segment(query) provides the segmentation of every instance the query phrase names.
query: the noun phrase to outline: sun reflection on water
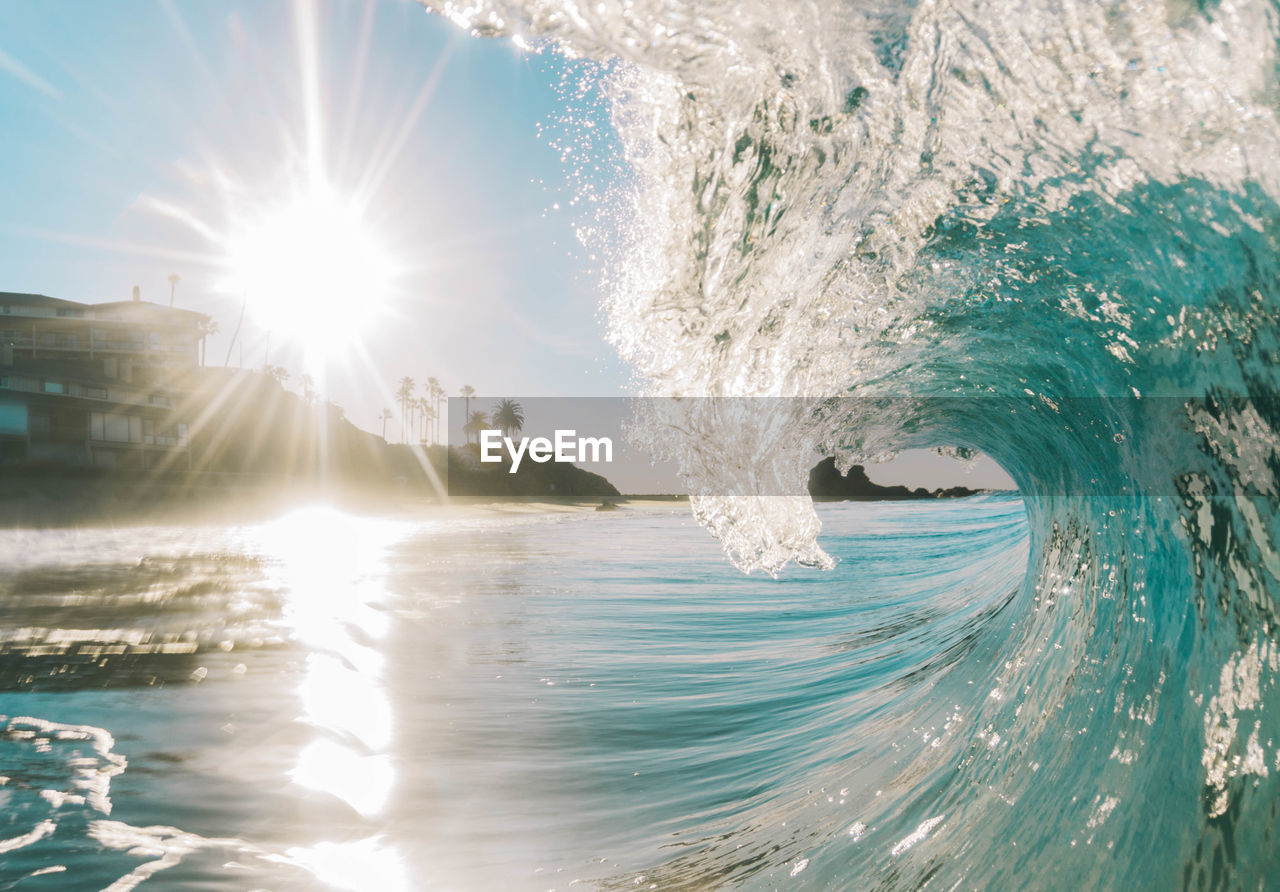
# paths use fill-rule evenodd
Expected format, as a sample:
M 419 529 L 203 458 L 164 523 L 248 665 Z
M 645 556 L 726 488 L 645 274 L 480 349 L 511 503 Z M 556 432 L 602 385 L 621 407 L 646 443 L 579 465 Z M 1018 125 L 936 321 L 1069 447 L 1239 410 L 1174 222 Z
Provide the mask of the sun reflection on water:
M 314 730 L 311 738 L 301 750 L 288 776 L 298 786 L 334 797 L 366 820 L 382 814 L 397 784 L 392 749 L 396 713 L 386 689 L 384 646 L 390 631 L 386 583 L 388 549 L 406 533 L 401 523 L 351 516 L 328 506 L 318 505 L 299 509 L 260 528 L 261 546 L 271 565 L 269 572 L 285 595 L 284 619 L 293 639 L 308 650 L 304 674 L 299 684 L 300 720 Z M 324 842 L 289 850 L 289 857 L 328 884 L 342 888 L 381 889 L 407 888 L 401 854 L 375 836 L 353 842 Z
M 372 837 L 352 843 L 321 843 L 307 849 L 289 849 L 287 855 L 330 885 L 338 888 L 358 890 L 376 890 L 388 892 L 399 892 L 410 888 L 403 859 L 395 849 L 384 845 L 381 837 Z
M 389 755 L 361 755 L 353 749 L 326 739 L 318 739 L 309 744 L 300 754 L 296 766 L 290 773 L 291 778 L 301 785 L 328 793 L 343 800 L 364 817 L 376 816 L 384 807 L 394 783 L 394 771 Z
M 379 684 L 381 677 L 381 665 L 372 671 L 355 669 L 336 657 L 326 654 L 311 654 L 307 661 L 307 671 L 300 690 L 305 721 L 314 726 L 354 738 L 371 751 L 383 751 L 390 744 L 392 735 L 392 707 L 389 699 Z

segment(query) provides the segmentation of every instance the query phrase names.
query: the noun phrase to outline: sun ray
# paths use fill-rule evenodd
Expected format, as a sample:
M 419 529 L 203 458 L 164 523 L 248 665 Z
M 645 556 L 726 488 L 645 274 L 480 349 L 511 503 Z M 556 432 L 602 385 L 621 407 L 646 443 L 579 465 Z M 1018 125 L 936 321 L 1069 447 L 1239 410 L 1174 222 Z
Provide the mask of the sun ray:
M 186 20 L 171 0 L 160 0 L 159 6 L 192 65 L 206 84 L 219 87 L 219 81 L 208 62 L 204 51 L 196 40 Z
M 365 0 L 355 54 L 354 69 L 349 81 L 345 109 L 342 119 L 343 123 L 343 133 L 335 152 L 337 169 L 345 170 L 350 158 L 353 139 L 357 130 L 355 122 L 366 75 L 375 18 L 376 0 Z
M 220 236 L 214 228 L 187 209 L 175 203 L 167 201 L 146 195 L 141 195 L 135 203 L 137 208 L 180 222 L 207 240 L 216 241 Z
M 307 168 L 313 188 L 321 183 L 324 173 L 324 121 L 322 113 L 319 61 L 320 50 L 314 0 L 295 0 L 293 6 L 300 78 L 302 90 Z
M 221 256 L 199 252 L 162 248 L 151 245 L 115 239 L 108 239 L 54 231 L 30 227 L 0 227 L 4 230 L 20 236 L 82 247 L 87 247 L 124 254 L 192 264 L 205 267 L 220 268 L 225 262 Z
M 419 90 L 412 105 L 391 142 L 375 150 L 368 165 L 369 171 L 361 181 L 357 190 L 358 194 L 371 195 L 375 193 L 392 170 L 397 159 L 416 128 L 421 117 L 435 93 L 441 78 L 449 62 L 455 43 L 451 40 L 446 46 Z
M 10 75 L 28 87 L 55 101 L 62 99 L 62 93 L 54 85 L 12 56 L 0 50 L 0 70 Z

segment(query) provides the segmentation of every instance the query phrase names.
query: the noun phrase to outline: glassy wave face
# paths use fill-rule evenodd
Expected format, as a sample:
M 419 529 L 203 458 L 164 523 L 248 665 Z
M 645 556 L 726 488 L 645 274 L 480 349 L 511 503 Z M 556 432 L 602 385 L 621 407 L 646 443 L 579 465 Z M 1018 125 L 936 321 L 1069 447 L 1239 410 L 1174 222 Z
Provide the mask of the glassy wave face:
M 1277 126 L 1277 8 L 1270 2 L 832 2 L 573 3 L 566 0 L 427 0 L 427 5 L 480 34 L 544 38 L 607 63 L 615 126 L 635 180 L 614 206 L 624 237 L 614 256 L 609 309 L 615 343 L 661 396 L 893 396 L 899 412 L 789 419 L 751 438 L 734 437 L 711 419 L 658 432 L 689 473 L 796 474 L 812 448 L 848 461 L 910 447 L 956 446 L 988 452 L 1014 476 L 1026 500 L 1032 545 L 1025 582 L 1009 613 L 984 632 L 1001 679 L 981 697 L 994 744 L 942 754 L 917 845 L 903 846 L 868 883 L 907 888 L 924 882 L 1025 885 L 1046 862 L 1092 885 L 1257 887 L 1274 881 L 1280 745 L 1276 592 L 1280 590 L 1280 538 L 1277 534 L 1280 130 Z M 775 571 L 790 560 L 829 565 L 808 499 L 702 498 L 694 508 L 742 568 Z M 942 417 L 904 407 L 902 398 L 967 397 L 970 409 Z M 1059 400 L 1098 396 L 1096 424 L 1062 424 Z M 1145 400 L 1187 397 L 1182 409 L 1148 425 Z M 952 822 L 947 843 L 924 844 L 935 815 Z M 1103 825 L 1120 828 L 1105 849 L 1087 845 L 1088 833 Z M 996 398 L 1028 398 L 1018 412 Z

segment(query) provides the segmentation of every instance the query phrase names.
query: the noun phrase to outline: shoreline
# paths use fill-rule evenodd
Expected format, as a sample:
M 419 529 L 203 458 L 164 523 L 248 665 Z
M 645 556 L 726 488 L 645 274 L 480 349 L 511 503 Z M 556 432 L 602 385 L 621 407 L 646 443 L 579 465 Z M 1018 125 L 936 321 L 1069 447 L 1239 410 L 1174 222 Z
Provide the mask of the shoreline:
M 278 476 L 213 473 L 169 476 L 105 474 L 89 471 L 23 469 L 22 474 L 0 473 L 0 529 L 66 529 L 184 524 L 194 526 L 265 522 L 305 506 L 323 504 L 357 515 L 410 518 L 444 511 L 458 516 L 503 514 L 508 515 L 672 509 L 690 503 L 687 494 L 648 494 L 596 496 L 500 495 L 431 496 L 416 488 L 282 478 Z M 812 496 L 815 505 L 842 502 L 929 501 L 933 498 L 879 498 L 874 495 L 837 496 Z
M 446 496 L 442 498 L 397 486 L 365 486 L 348 483 L 282 479 L 274 476 L 208 474 L 169 477 L 108 475 L 85 471 L 23 469 L 22 474 L 0 474 L 0 529 L 49 529 L 127 527 L 180 523 L 194 526 L 263 522 L 309 505 L 325 504 L 353 514 L 392 517 L 420 516 L 428 512 L 525 514 L 660 508 L 687 504 L 688 497 L 655 495 L 623 496 Z

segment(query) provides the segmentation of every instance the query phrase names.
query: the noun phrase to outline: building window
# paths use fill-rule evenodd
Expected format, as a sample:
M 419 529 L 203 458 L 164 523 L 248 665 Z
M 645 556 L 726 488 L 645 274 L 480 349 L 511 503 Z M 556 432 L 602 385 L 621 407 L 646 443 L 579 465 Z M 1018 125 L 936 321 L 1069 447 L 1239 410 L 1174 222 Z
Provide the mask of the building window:
M 129 416 L 113 413 L 103 413 L 103 440 L 110 442 L 129 442 L 130 429 Z
M 49 381 L 45 380 L 43 389 L 45 393 L 54 394 L 65 394 L 65 386 L 63 382 L 57 381 Z
M 51 438 L 53 429 L 52 418 L 46 415 L 32 414 L 29 417 L 29 431 L 32 439 L 43 440 L 47 440 Z
M 45 332 L 41 332 L 37 339 L 37 346 L 49 348 L 78 349 L 79 343 L 77 336 L 74 334 Z
M 0 434 L 24 436 L 28 433 L 28 408 L 25 403 L 13 402 L 0 402 Z

